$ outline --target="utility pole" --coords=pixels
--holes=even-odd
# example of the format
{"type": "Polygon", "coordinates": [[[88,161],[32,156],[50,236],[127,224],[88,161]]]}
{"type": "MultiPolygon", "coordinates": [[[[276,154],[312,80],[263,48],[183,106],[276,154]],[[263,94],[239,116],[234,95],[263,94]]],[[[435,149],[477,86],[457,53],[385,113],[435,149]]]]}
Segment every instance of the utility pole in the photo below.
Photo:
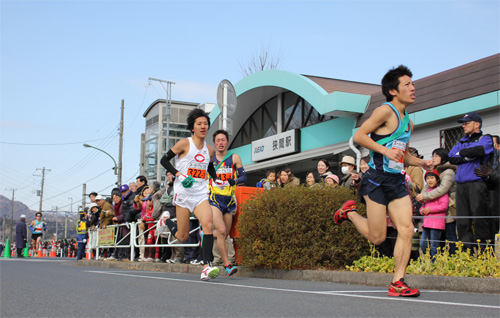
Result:
{"type": "MultiPolygon", "coordinates": [[[[44,167],[42,168],[44,169],[37,168],[36,171],[41,170],[42,170],[42,179],[41,183],[40,200],[39,210],[40,214],[42,212],[43,194],[44,190],[44,186],[45,172],[48,171],[50,172],[51,170],[44,167]]],[[[35,174],[34,174],[34,176],[40,176],[35,174]]]]}
{"type": "MultiPolygon", "coordinates": [[[[68,218],[68,214],[69,213],[65,212],[65,227],[64,238],[67,239],[67,228],[68,218]]],[[[70,213],[72,213],[73,199],[74,198],[68,198],[71,200],[70,213]]]]}
{"type": "Polygon", "coordinates": [[[11,211],[11,227],[10,231],[9,242],[12,243],[14,227],[14,203],[15,193],[16,189],[11,189],[13,188],[9,189],[12,191],[11,211]]]}
{"type": "MultiPolygon", "coordinates": [[[[170,149],[170,142],[169,144],[170,136],[170,125],[171,103],[171,85],[176,83],[169,81],[148,77],[150,81],[158,81],[162,86],[166,92],[166,150],[170,149]],[[164,86],[163,83],[167,83],[167,87],[164,86]]],[[[163,126],[163,114],[162,109],[160,106],[159,115],[158,148],[157,150],[156,171],[157,180],[161,182],[161,166],[159,162],[162,157],[162,146],[163,126]]]]}
{"type": "Polygon", "coordinates": [[[58,208],[56,205],[55,210],[55,216],[56,228],[55,235],[56,233],[56,238],[57,240],[58,232],[58,208]]]}
{"type": "Polygon", "coordinates": [[[85,209],[86,203],[86,185],[84,182],[83,187],[82,203],[82,209],[85,209]]]}
{"type": "Polygon", "coordinates": [[[5,242],[6,236],[6,213],[4,213],[3,217],[3,221],[2,226],[3,234],[2,241],[5,242]]]}
{"type": "Polygon", "coordinates": [[[124,123],[124,101],[122,98],[121,105],[121,110],[120,131],[120,135],[119,150],[118,171],[118,185],[116,186],[120,187],[122,182],[122,163],[123,143],[124,123]]]}

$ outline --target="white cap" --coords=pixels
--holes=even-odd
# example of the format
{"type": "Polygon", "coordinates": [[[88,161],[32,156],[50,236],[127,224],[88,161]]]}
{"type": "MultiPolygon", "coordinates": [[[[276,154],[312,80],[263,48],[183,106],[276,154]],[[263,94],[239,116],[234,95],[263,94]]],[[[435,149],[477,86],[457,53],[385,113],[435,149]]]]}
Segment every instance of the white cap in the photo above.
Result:
{"type": "Polygon", "coordinates": [[[97,207],[99,206],[95,203],[91,203],[89,207],[89,210],[93,208],[93,207],[97,207]]]}
{"type": "Polygon", "coordinates": [[[98,200],[104,200],[104,199],[101,195],[97,195],[95,198],[96,202],[98,200]]]}
{"type": "Polygon", "coordinates": [[[22,218],[26,218],[26,215],[23,214],[19,217],[22,218]]]}

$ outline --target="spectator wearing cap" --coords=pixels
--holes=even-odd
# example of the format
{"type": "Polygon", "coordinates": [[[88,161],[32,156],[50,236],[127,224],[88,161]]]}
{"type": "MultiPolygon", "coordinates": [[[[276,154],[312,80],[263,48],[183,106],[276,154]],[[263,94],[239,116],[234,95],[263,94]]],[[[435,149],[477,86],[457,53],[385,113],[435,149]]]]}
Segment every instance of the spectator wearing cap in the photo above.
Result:
{"type": "MultiPolygon", "coordinates": [[[[490,135],[484,135],[481,130],[482,124],[482,117],[473,111],[464,115],[465,116],[457,121],[462,124],[464,135],[452,149],[449,153],[449,162],[457,166],[457,170],[455,179],[457,187],[456,194],[456,200],[457,216],[464,217],[487,216],[488,204],[488,190],[485,181],[474,173],[474,169],[486,164],[493,152],[493,143],[490,135]]],[[[484,218],[457,218],[457,231],[459,240],[463,242],[467,248],[473,249],[477,244],[477,240],[484,244],[493,238],[493,233],[490,232],[489,220],[484,218]],[[472,230],[472,222],[474,222],[474,233],[472,230]]]]}
{"type": "Polygon", "coordinates": [[[475,167],[474,171],[476,175],[484,179],[487,185],[489,192],[489,196],[488,207],[489,215],[495,217],[491,220],[490,225],[490,233],[492,234],[497,233],[499,228],[500,206],[500,160],[499,156],[500,146],[500,137],[496,135],[491,135],[494,147],[494,152],[493,158],[490,159],[491,163],[487,165],[483,165],[479,168],[475,167]]]}
{"type": "Polygon", "coordinates": [[[96,202],[98,206],[99,206],[101,211],[100,216],[100,221],[99,228],[105,229],[108,225],[112,224],[112,219],[114,216],[114,210],[112,206],[100,195],[99,195],[97,196],[96,197],[96,202]]]}
{"type": "Polygon", "coordinates": [[[327,187],[328,186],[334,187],[338,186],[339,182],[339,177],[337,175],[333,174],[332,174],[325,177],[324,181],[327,187]]]}
{"type": "Polygon", "coordinates": [[[77,261],[81,260],[82,259],[85,252],[85,247],[87,243],[88,237],[88,228],[90,224],[87,217],[87,212],[84,210],[80,212],[80,218],[77,222],[76,226],[76,230],[77,252],[77,261]]]}
{"type": "MultiPolygon", "coordinates": [[[[424,216],[423,223],[423,230],[420,245],[421,251],[425,254],[429,245],[430,247],[430,255],[433,261],[437,253],[437,249],[440,245],[440,240],[445,228],[445,217],[448,210],[449,199],[447,191],[440,196],[431,200],[425,200],[424,203],[420,209],[420,214],[424,216]]],[[[440,179],[439,172],[435,169],[425,172],[425,179],[429,187],[428,192],[435,190],[439,185],[440,179]]]]}
{"type": "Polygon", "coordinates": [[[353,175],[358,173],[355,171],[356,165],[356,163],[354,157],[350,156],[344,156],[342,160],[339,164],[341,168],[341,171],[344,176],[340,181],[340,186],[346,187],[350,189],[356,188],[354,182],[353,175]]]}
{"type": "Polygon", "coordinates": [[[25,221],[26,217],[24,214],[20,216],[20,220],[19,221],[16,225],[16,243],[17,257],[21,257],[20,258],[24,257],[23,255],[23,251],[26,246],[27,238],[27,230],[25,221]]]}

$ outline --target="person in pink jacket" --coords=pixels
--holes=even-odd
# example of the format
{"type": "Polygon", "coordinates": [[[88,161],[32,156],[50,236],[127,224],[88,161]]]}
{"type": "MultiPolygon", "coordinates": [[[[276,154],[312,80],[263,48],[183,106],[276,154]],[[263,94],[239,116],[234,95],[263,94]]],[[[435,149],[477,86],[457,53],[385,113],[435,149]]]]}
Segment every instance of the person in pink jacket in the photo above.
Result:
{"type": "MultiPolygon", "coordinates": [[[[423,230],[420,245],[421,250],[425,254],[428,247],[430,244],[430,255],[433,260],[437,252],[437,249],[440,245],[440,238],[445,229],[445,218],[449,203],[449,198],[447,192],[445,194],[432,200],[428,200],[424,202],[419,212],[424,216],[423,223],[423,230]]],[[[425,172],[425,180],[429,187],[428,192],[437,188],[440,181],[440,177],[437,169],[425,172]]]]}

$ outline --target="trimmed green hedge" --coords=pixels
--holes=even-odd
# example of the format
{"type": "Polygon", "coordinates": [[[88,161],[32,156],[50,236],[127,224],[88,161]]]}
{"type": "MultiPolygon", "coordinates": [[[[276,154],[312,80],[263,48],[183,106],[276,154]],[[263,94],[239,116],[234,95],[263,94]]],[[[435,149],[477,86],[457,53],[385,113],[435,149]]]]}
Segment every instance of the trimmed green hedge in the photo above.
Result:
{"type": "Polygon", "coordinates": [[[353,199],[358,203],[358,211],[361,215],[365,215],[365,205],[360,205],[357,193],[342,187],[335,188],[319,186],[311,188],[301,186],[291,189],[278,189],[262,192],[242,205],[237,228],[240,234],[237,243],[242,264],[249,267],[260,268],[293,269],[341,269],[364,256],[370,254],[368,241],[359,234],[351,222],[345,222],[339,227],[333,221],[335,212],[346,200],[353,199]]]}

